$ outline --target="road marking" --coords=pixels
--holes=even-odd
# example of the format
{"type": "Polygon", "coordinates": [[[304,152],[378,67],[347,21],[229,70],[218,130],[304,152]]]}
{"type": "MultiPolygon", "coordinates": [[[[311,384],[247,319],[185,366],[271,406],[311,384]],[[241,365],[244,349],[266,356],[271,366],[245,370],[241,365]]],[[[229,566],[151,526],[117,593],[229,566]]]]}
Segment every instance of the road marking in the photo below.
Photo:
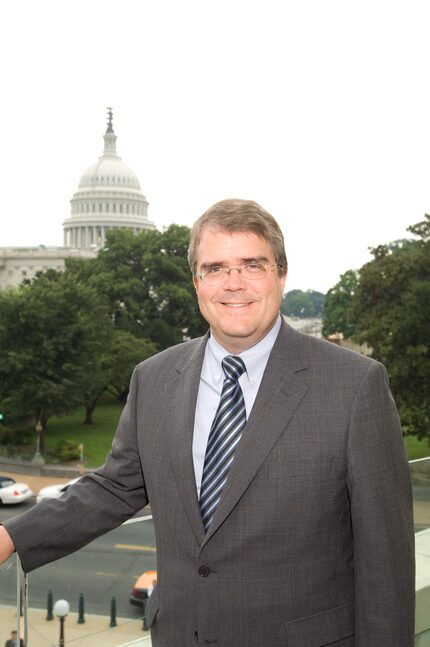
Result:
{"type": "Polygon", "coordinates": [[[136,575],[128,574],[124,575],[117,572],[116,573],[102,572],[95,572],[94,574],[97,576],[117,577],[121,576],[122,577],[127,577],[133,581],[137,579],[142,573],[134,574],[136,575]]]}
{"type": "Polygon", "coordinates": [[[118,549],[129,550],[135,550],[147,552],[156,552],[156,548],[151,546],[134,545],[122,544],[116,544],[115,543],[114,548],[118,549]]]}

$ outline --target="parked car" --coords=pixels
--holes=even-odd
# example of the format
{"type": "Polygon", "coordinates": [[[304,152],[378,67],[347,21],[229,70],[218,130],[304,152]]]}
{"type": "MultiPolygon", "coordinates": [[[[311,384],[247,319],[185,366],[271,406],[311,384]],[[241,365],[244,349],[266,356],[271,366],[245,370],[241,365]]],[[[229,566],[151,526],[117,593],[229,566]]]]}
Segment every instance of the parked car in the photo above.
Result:
{"type": "Polygon", "coordinates": [[[139,606],[145,607],[149,597],[148,592],[150,594],[157,581],[157,571],[151,570],[143,573],[138,577],[132,589],[130,597],[130,603],[139,606]]]}
{"type": "Polygon", "coordinates": [[[33,497],[33,492],[27,484],[23,483],[18,483],[12,478],[4,476],[0,476],[0,504],[14,504],[21,503],[33,497]]]}
{"type": "Polygon", "coordinates": [[[51,498],[59,498],[63,493],[67,491],[69,487],[79,480],[82,477],[77,477],[65,483],[55,484],[47,486],[41,488],[36,498],[36,501],[39,502],[44,499],[51,498]]]}

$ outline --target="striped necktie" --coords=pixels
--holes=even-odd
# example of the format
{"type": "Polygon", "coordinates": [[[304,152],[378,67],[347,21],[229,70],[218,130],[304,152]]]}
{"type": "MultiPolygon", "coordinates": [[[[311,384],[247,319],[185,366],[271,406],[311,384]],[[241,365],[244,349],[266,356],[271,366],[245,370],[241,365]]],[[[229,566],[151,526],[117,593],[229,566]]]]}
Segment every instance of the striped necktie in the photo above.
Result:
{"type": "Polygon", "coordinates": [[[205,456],[199,501],[203,524],[206,532],[211,523],[228,476],[228,472],[233,461],[235,449],[239,441],[246,422],[246,410],[242,390],[238,381],[240,376],[247,370],[241,357],[229,355],[222,360],[222,366],[225,376],[220,400],[210,431],[205,456]]]}

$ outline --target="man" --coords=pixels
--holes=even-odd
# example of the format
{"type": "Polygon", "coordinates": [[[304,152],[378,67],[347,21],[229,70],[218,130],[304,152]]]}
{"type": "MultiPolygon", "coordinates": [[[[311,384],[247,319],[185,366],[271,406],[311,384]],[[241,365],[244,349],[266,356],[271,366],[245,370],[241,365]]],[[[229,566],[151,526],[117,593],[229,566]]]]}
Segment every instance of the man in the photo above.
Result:
{"type": "Polygon", "coordinates": [[[16,548],[26,571],[67,554],[114,527],[151,502],[157,543],[158,582],[148,602],[146,618],[155,647],[188,647],[193,644],[227,647],[312,647],[332,645],[339,647],[412,647],[414,606],[413,530],[410,481],[399,422],[384,368],[378,362],[294,331],[280,317],[280,305],[288,267],[282,234],[274,218],[253,201],[227,200],[212,206],[193,226],[188,257],[201,311],[211,327],[207,336],[175,346],[140,364],[134,372],[128,399],[106,464],[71,488],[62,499],[43,502],[23,516],[5,522],[3,558],[16,548]]]}
{"type": "MultiPolygon", "coordinates": [[[[12,630],[11,633],[11,638],[6,641],[5,646],[6,647],[18,647],[17,632],[16,630],[12,630]]],[[[24,640],[20,639],[20,643],[21,647],[23,647],[23,641],[24,640]]]]}

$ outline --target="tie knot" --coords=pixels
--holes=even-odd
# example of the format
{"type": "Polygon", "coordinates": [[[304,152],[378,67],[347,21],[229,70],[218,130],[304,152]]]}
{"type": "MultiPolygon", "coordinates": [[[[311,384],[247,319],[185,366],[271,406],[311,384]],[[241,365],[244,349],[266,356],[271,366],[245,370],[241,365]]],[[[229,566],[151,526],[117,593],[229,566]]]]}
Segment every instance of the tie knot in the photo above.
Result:
{"type": "Polygon", "coordinates": [[[240,357],[230,355],[225,357],[222,361],[222,367],[226,378],[232,380],[238,380],[241,375],[247,370],[243,361],[240,357]]]}

